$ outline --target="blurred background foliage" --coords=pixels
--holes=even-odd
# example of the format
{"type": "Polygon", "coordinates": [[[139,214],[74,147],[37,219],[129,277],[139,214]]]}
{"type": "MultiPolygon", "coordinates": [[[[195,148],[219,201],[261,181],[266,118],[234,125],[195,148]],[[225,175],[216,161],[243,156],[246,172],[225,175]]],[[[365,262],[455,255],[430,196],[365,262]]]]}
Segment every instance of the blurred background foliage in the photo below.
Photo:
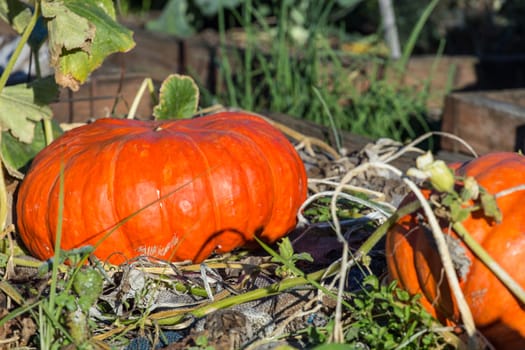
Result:
{"type": "MultiPolygon", "coordinates": [[[[429,23],[420,34],[414,52],[418,54],[431,54],[437,52],[441,38],[448,39],[444,54],[472,54],[476,55],[493,54],[509,54],[522,53],[525,49],[525,1],[507,0],[441,0],[429,19],[429,23]]],[[[224,4],[228,27],[239,26],[239,22],[231,11],[238,9],[245,0],[116,0],[121,14],[138,13],[144,14],[161,11],[170,5],[181,22],[177,25],[191,32],[180,31],[176,34],[183,36],[209,28],[217,29],[219,3],[224,4]]],[[[328,20],[332,27],[350,36],[375,34],[382,29],[377,0],[337,0],[330,12],[328,20]]],[[[429,4],[430,0],[415,1],[411,0],[394,0],[393,4],[401,43],[405,43],[424,8],[429,4]]],[[[253,0],[253,6],[269,16],[275,15],[279,10],[281,0],[253,0]]],[[[305,23],[309,22],[308,14],[300,10],[311,8],[315,0],[284,0],[291,2],[297,10],[296,16],[305,23]]]]}
{"type": "Polygon", "coordinates": [[[436,72],[437,62],[445,55],[470,55],[485,59],[498,55],[522,55],[525,45],[525,1],[487,0],[392,0],[402,56],[399,60],[391,59],[385,38],[379,0],[331,0],[325,1],[303,0],[176,0],[161,1],[141,0],[117,0],[117,6],[122,16],[133,15],[148,30],[185,38],[210,29],[219,33],[221,49],[217,57],[220,91],[206,91],[206,87],[200,82],[202,94],[201,105],[205,107],[217,103],[263,113],[282,113],[332,127],[333,131],[343,130],[374,138],[386,137],[405,142],[425,132],[440,129],[440,111],[429,107],[431,101],[442,100],[451,91],[456,67],[451,65],[448,72],[436,72]],[[406,84],[408,59],[415,55],[427,55],[435,62],[429,65],[428,72],[414,84],[406,84]],[[431,84],[437,73],[447,84],[441,91],[432,91],[431,84]],[[236,49],[231,49],[232,42],[236,45],[236,49]]]}

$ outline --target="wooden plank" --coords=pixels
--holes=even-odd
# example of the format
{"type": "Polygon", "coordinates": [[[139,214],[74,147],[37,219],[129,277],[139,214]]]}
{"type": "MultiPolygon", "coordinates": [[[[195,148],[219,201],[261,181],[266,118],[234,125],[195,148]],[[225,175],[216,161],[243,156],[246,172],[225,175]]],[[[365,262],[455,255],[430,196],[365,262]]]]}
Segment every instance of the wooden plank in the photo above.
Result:
{"type": "MultiPolygon", "coordinates": [[[[442,121],[442,130],[453,134],[461,138],[471,145],[480,154],[496,151],[515,151],[524,149],[525,131],[525,89],[513,90],[492,91],[480,92],[459,92],[451,94],[446,98],[442,121]]],[[[466,149],[458,143],[449,139],[443,138],[440,145],[444,150],[463,153],[469,153],[466,149]]]]}

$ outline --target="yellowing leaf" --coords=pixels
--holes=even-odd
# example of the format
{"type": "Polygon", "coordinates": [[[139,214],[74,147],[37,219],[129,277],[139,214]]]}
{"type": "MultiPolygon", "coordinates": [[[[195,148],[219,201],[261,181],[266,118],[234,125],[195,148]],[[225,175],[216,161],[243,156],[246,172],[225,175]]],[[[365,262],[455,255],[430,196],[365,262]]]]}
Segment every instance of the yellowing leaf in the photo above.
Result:
{"type": "Polygon", "coordinates": [[[502,214],[497,204],[496,199],[492,194],[486,192],[482,192],[480,198],[483,209],[485,216],[493,218],[497,223],[501,222],[502,218],[502,214]]]}
{"type": "Polygon", "coordinates": [[[47,21],[50,41],[51,63],[55,70],[55,79],[59,85],[76,90],[88,77],[90,73],[99,67],[108,55],[118,52],[126,52],[135,46],[132,36],[132,32],[115,21],[115,11],[112,2],[107,0],[58,0],[54,1],[48,0],[42,0],[42,12],[47,21]]]}
{"type": "Polygon", "coordinates": [[[95,35],[95,27],[86,19],[70,10],[60,1],[42,1],[42,16],[48,20],[49,42],[49,48],[51,56],[51,65],[57,65],[63,52],[78,49],[89,52],[95,35]]]}

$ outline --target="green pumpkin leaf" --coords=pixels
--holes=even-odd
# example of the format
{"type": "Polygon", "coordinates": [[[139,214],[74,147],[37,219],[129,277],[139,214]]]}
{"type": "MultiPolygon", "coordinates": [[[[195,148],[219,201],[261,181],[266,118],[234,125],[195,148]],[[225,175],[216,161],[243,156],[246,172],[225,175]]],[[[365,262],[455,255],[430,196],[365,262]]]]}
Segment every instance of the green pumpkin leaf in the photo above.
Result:
{"type": "Polygon", "coordinates": [[[82,311],[87,312],[89,309],[96,301],[102,292],[103,286],[103,279],[99,271],[92,268],[86,268],[77,272],[74,278],[73,283],[73,288],[79,297],[79,304],[82,311]]]}
{"type": "Polygon", "coordinates": [[[73,12],[66,7],[62,1],[54,2],[42,1],[42,14],[44,18],[48,19],[48,27],[50,39],[50,50],[52,63],[56,64],[59,60],[63,50],[68,51],[76,49],[80,49],[89,53],[95,36],[95,32],[96,28],[85,18],[73,12]]]}
{"type": "Polygon", "coordinates": [[[441,201],[442,204],[448,207],[452,206],[454,204],[452,203],[458,202],[458,198],[456,194],[452,193],[447,193],[443,198],[441,201]]]}
{"type": "Polygon", "coordinates": [[[161,86],[160,91],[159,102],[155,107],[153,113],[156,119],[179,119],[190,118],[196,113],[199,99],[199,90],[197,85],[191,77],[177,74],[172,74],[165,79],[161,86]]]}
{"type": "MultiPolygon", "coordinates": [[[[10,174],[16,177],[21,177],[25,172],[31,161],[36,155],[36,154],[46,146],[46,142],[43,123],[41,122],[35,123],[34,136],[31,143],[27,143],[21,142],[14,137],[10,131],[2,131],[1,152],[1,156],[5,166],[10,174]]],[[[51,119],[54,139],[62,134],[62,130],[57,122],[51,119]]]]}
{"type": "Polygon", "coordinates": [[[18,0],[0,0],[0,19],[10,24],[13,29],[20,34],[24,31],[32,16],[30,8],[22,2],[18,0]]]}
{"type": "Polygon", "coordinates": [[[35,127],[35,121],[39,121],[43,119],[50,119],[52,115],[52,111],[48,104],[55,100],[58,95],[58,89],[52,78],[43,78],[30,83],[19,84],[5,87],[0,94],[0,128],[4,131],[10,130],[13,136],[21,142],[31,143],[33,139],[33,135],[35,127]]]}
{"type": "Polygon", "coordinates": [[[463,201],[467,201],[473,199],[473,200],[477,200],[479,196],[479,185],[474,177],[468,176],[470,177],[465,178],[464,183],[464,185],[460,193],[461,198],[463,201]]]}
{"type": "Polygon", "coordinates": [[[55,78],[58,84],[76,91],[80,84],[84,83],[90,73],[99,67],[107,56],[116,52],[126,52],[133,48],[135,44],[133,40],[131,31],[117,23],[115,19],[115,11],[111,0],[96,0],[92,1],[80,0],[42,0],[42,15],[46,19],[49,33],[49,47],[51,58],[51,64],[55,69],[55,78]]]}
{"type": "Polygon", "coordinates": [[[195,30],[189,22],[188,19],[188,2],[185,0],[170,0],[164,8],[160,16],[156,19],[148,22],[145,27],[149,30],[160,32],[184,38],[193,34],[195,30]]]}
{"type": "Polygon", "coordinates": [[[284,237],[278,244],[279,255],[283,258],[289,260],[291,259],[294,254],[294,250],[290,240],[288,237],[284,237]]]}
{"type": "Polygon", "coordinates": [[[472,211],[468,208],[462,207],[461,203],[457,202],[453,202],[450,206],[450,216],[452,221],[455,222],[462,222],[468,218],[471,212],[472,211]]]}
{"type": "Polygon", "coordinates": [[[310,253],[304,252],[300,253],[296,253],[293,255],[295,260],[300,261],[314,262],[313,258],[310,253]]]}
{"type": "Polygon", "coordinates": [[[483,191],[480,196],[480,198],[484,214],[488,217],[493,218],[497,223],[501,222],[502,218],[502,214],[497,204],[495,197],[491,194],[487,192],[483,191]]]}

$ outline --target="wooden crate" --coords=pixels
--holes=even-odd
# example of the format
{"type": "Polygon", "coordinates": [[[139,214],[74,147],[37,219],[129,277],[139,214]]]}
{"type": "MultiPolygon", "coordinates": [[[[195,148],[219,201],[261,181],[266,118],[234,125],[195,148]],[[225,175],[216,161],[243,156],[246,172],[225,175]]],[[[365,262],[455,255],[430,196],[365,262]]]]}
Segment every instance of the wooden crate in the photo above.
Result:
{"type": "MultiPolygon", "coordinates": [[[[496,151],[512,151],[525,150],[525,89],[476,92],[459,92],[450,94],[446,99],[442,120],[442,130],[460,137],[470,144],[480,154],[496,151]]],[[[442,149],[453,152],[468,153],[466,149],[457,142],[444,137],[441,141],[442,149]]]]}

